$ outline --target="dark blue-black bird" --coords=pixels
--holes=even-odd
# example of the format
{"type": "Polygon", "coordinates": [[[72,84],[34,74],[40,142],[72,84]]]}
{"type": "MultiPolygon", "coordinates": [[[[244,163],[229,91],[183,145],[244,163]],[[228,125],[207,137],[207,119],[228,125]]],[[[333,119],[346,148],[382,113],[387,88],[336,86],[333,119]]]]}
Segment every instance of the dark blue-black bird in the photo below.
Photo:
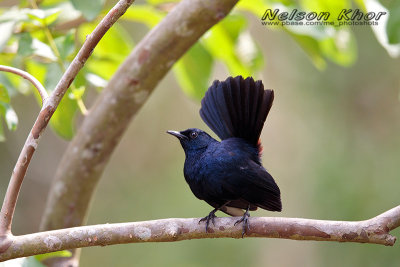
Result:
{"type": "Polygon", "coordinates": [[[249,226],[248,220],[249,212],[260,208],[271,211],[281,211],[282,207],[279,188],[273,178],[261,164],[262,147],[259,138],[265,121],[273,102],[274,94],[273,90],[265,90],[262,81],[255,81],[250,77],[244,79],[241,75],[234,78],[229,77],[224,81],[215,80],[206,93],[201,103],[200,116],[211,129],[217,134],[221,141],[217,141],[205,132],[194,127],[180,132],[174,131],[167,131],[178,138],[185,152],[184,176],[194,195],[201,200],[205,201],[214,208],[209,214],[199,221],[206,221],[206,233],[210,222],[214,223],[215,213],[219,210],[233,216],[243,216],[235,224],[243,222],[243,236],[249,226]]]}

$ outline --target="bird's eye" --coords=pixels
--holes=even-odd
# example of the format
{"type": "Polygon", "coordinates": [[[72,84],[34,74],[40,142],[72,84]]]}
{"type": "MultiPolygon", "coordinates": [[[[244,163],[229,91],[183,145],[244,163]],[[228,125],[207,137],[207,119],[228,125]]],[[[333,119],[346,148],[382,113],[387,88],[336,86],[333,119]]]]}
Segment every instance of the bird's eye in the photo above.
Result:
{"type": "Polygon", "coordinates": [[[194,139],[198,136],[198,133],[196,132],[191,132],[190,135],[191,138],[194,139]]]}

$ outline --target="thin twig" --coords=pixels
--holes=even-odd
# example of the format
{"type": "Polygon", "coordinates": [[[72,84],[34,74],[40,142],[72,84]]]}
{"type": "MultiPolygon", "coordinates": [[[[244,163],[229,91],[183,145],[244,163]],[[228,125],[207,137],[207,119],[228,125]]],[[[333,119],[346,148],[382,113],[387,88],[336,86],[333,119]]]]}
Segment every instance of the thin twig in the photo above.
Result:
{"type": "MultiPolygon", "coordinates": [[[[81,247],[100,246],[128,243],[159,242],[170,242],[193,239],[218,238],[242,238],[242,225],[233,225],[238,218],[226,217],[215,219],[215,225],[210,225],[209,232],[206,234],[204,223],[199,224],[199,218],[183,219],[167,219],[138,222],[86,226],[43,232],[13,237],[13,243],[7,251],[0,255],[0,261],[61,250],[81,247]]],[[[297,240],[332,241],[379,244],[393,247],[396,238],[388,233],[400,225],[400,205],[369,220],[352,222],[346,221],[331,221],[295,218],[265,217],[250,217],[250,226],[244,237],[279,238],[297,240]]]]}
{"type": "Polygon", "coordinates": [[[19,192],[29,164],[32,157],[36,149],[41,135],[65,93],[88,58],[97,44],[112,25],[116,22],[118,18],[124,14],[128,7],[132,4],[134,0],[121,0],[116,4],[87,38],[82,47],[63,75],[53,92],[44,104],[23,147],[11,177],[1,211],[0,222],[0,252],[5,249],[10,245],[11,228],[12,220],[19,192]]]}
{"type": "Polygon", "coordinates": [[[40,96],[42,101],[42,106],[48,97],[48,95],[45,88],[42,85],[37,79],[28,73],[22,70],[8,66],[0,65],[0,71],[8,72],[13,73],[20,76],[25,79],[32,83],[32,84],[37,90],[40,96]]]}

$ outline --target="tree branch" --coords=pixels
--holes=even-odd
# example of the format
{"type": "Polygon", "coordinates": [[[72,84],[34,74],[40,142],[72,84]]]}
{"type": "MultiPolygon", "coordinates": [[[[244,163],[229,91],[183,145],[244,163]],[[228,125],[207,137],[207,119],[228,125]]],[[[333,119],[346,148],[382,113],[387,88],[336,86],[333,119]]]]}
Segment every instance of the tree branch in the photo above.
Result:
{"type": "Polygon", "coordinates": [[[25,79],[32,83],[32,84],[37,90],[40,96],[42,101],[42,106],[48,97],[47,91],[37,79],[28,73],[19,69],[7,66],[1,65],[0,66],[0,71],[8,72],[13,73],[20,76],[25,79]]]}
{"type": "Polygon", "coordinates": [[[37,147],[41,135],[64,95],[79,71],[84,65],[86,61],[91,54],[94,48],[110,27],[114,24],[119,17],[124,14],[127,8],[132,4],[133,0],[122,0],[116,4],[87,38],[77,55],[71,63],[52,93],[43,104],[43,106],[31,130],[17,161],[16,165],[13,171],[0,214],[0,252],[6,250],[10,244],[11,228],[12,220],[19,192],[28,167],[31,159],[37,147]]]}
{"type": "MultiPolygon", "coordinates": [[[[183,219],[166,219],[140,222],[96,225],[71,228],[18,236],[13,237],[13,243],[7,251],[0,255],[0,261],[21,257],[80,247],[101,246],[128,243],[159,242],[170,242],[193,239],[216,238],[241,238],[242,225],[233,225],[238,218],[232,217],[216,218],[216,226],[211,226],[207,234],[203,223],[199,224],[199,218],[183,219]]],[[[331,221],[295,218],[267,217],[250,217],[250,227],[244,237],[279,238],[297,240],[332,241],[345,242],[370,243],[393,246],[397,238],[389,234],[390,231],[400,226],[400,205],[369,220],[352,222],[346,221],[331,221]]]]}

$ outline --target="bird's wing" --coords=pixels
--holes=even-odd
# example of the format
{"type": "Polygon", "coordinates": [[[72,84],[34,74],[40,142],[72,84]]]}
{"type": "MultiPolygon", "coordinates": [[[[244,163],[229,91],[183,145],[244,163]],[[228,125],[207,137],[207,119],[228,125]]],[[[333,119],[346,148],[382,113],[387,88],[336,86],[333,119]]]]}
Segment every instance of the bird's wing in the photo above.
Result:
{"type": "Polygon", "coordinates": [[[272,211],[281,211],[282,207],[279,188],[276,184],[273,178],[264,168],[253,161],[249,161],[246,163],[239,164],[232,167],[238,169],[234,172],[228,172],[233,174],[225,176],[220,182],[222,191],[224,195],[234,195],[238,199],[234,199],[228,206],[239,208],[247,208],[246,204],[250,204],[251,210],[255,206],[272,211]]]}
{"type": "Polygon", "coordinates": [[[200,116],[209,127],[223,140],[232,137],[236,137],[243,138],[251,144],[257,147],[260,134],[269,111],[273,103],[274,95],[273,90],[265,90],[262,81],[256,81],[251,77],[244,79],[241,75],[234,78],[229,77],[224,81],[214,81],[212,85],[208,90],[202,100],[202,106],[200,110],[200,116]]]}

